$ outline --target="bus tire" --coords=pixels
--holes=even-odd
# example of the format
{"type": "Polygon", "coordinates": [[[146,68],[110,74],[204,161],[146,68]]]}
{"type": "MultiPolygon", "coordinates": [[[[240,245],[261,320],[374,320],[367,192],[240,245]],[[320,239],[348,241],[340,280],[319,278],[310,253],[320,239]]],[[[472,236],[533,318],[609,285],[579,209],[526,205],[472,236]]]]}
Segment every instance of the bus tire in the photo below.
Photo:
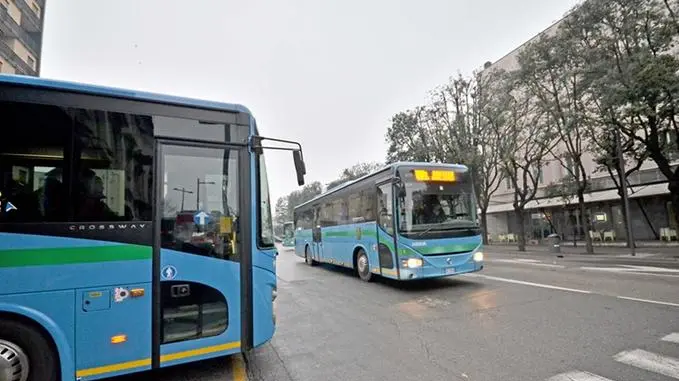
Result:
{"type": "Polygon", "coordinates": [[[12,320],[5,320],[0,325],[0,371],[6,369],[12,372],[21,372],[18,381],[57,381],[58,373],[57,356],[47,339],[37,330],[28,325],[12,320]]]}
{"type": "Polygon", "coordinates": [[[316,263],[317,262],[313,259],[309,250],[309,246],[305,246],[305,254],[304,259],[305,257],[305,263],[310,266],[314,266],[316,263]]]}
{"type": "Polygon", "coordinates": [[[367,255],[363,249],[359,249],[357,253],[356,262],[356,266],[357,272],[361,280],[368,282],[372,280],[372,274],[370,270],[370,264],[367,255]]]}

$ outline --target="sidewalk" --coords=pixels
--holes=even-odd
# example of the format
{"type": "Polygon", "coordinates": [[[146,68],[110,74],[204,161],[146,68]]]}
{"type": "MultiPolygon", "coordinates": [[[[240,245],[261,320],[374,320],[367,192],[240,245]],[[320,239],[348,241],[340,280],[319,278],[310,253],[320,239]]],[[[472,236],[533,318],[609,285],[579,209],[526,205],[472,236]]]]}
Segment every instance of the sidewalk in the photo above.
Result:
{"type": "MultiPolygon", "coordinates": [[[[630,256],[630,249],[623,246],[594,246],[594,254],[587,254],[584,243],[578,243],[577,247],[574,247],[572,242],[561,242],[561,254],[571,256],[578,255],[590,257],[612,257],[630,256]]],[[[518,251],[518,245],[498,244],[489,244],[484,247],[484,251],[491,253],[498,253],[530,255],[558,255],[549,251],[550,248],[546,245],[526,245],[526,251],[522,252],[518,251]]],[[[679,260],[679,246],[641,246],[636,248],[636,257],[647,257],[662,258],[674,260],[679,260]]]]}

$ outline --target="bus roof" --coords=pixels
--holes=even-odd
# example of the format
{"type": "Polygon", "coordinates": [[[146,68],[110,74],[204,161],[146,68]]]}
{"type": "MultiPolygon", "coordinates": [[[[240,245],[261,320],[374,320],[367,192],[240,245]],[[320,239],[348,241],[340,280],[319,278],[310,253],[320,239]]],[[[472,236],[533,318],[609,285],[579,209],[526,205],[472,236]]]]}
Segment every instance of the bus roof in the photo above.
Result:
{"type": "Polygon", "coordinates": [[[88,94],[101,96],[168,104],[193,107],[213,109],[221,111],[238,112],[246,113],[251,115],[250,109],[242,105],[189,98],[139,91],[65,81],[41,78],[21,75],[14,75],[0,74],[0,85],[15,85],[35,88],[47,90],[55,90],[88,94]]]}
{"type": "Polygon", "coordinates": [[[389,171],[393,173],[400,167],[407,166],[447,168],[465,170],[469,169],[466,165],[458,164],[435,163],[429,162],[394,162],[383,167],[375,171],[361,177],[357,179],[348,181],[317,196],[310,200],[299,205],[294,208],[295,210],[306,205],[317,201],[325,197],[348,187],[354,184],[381,173],[389,171]]]}

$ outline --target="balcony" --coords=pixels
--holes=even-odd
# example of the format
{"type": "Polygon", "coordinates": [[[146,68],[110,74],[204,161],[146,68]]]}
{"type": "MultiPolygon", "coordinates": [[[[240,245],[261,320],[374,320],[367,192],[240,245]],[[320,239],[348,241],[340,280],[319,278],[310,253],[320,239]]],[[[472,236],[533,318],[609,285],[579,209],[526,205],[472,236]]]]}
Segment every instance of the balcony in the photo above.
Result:
{"type": "MultiPolygon", "coordinates": [[[[38,58],[40,51],[40,45],[32,38],[30,34],[14,21],[4,7],[0,6],[0,35],[4,33],[7,36],[19,39],[34,57],[38,58]]],[[[23,14],[22,19],[23,21],[23,14]]]]}
{"type": "MultiPolygon", "coordinates": [[[[15,3],[17,7],[21,10],[22,14],[22,27],[28,32],[42,32],[42,20],[36,14],[30,6],[25,0],[16,0],[15,3]]],[[[44,3],[37,2],[40,6],[44,8],[44,3]]]]}
{"type": "Polygon", "coordinates": [[[28,65],[22,58],[17,55],[9,45],[4,40],[0,40],[0,53],[16,70],[16,74],[21,74],[26,75],[37,76],[38,72],[28,65]]]}

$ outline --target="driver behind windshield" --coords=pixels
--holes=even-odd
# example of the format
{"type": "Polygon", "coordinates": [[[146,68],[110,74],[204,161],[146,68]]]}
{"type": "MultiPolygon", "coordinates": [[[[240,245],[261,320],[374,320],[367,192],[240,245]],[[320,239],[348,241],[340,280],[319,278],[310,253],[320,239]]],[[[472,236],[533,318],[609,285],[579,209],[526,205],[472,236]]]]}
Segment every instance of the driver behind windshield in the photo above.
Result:
{"type": "Polygon", "coordinates": [[[422,210],[419,216],[420,221],[417,221],[418,224],[430,224],[441,223],[446,221],[447,217],[440,203],[438,195],[424,195],[422,202],[422,210]]]}

